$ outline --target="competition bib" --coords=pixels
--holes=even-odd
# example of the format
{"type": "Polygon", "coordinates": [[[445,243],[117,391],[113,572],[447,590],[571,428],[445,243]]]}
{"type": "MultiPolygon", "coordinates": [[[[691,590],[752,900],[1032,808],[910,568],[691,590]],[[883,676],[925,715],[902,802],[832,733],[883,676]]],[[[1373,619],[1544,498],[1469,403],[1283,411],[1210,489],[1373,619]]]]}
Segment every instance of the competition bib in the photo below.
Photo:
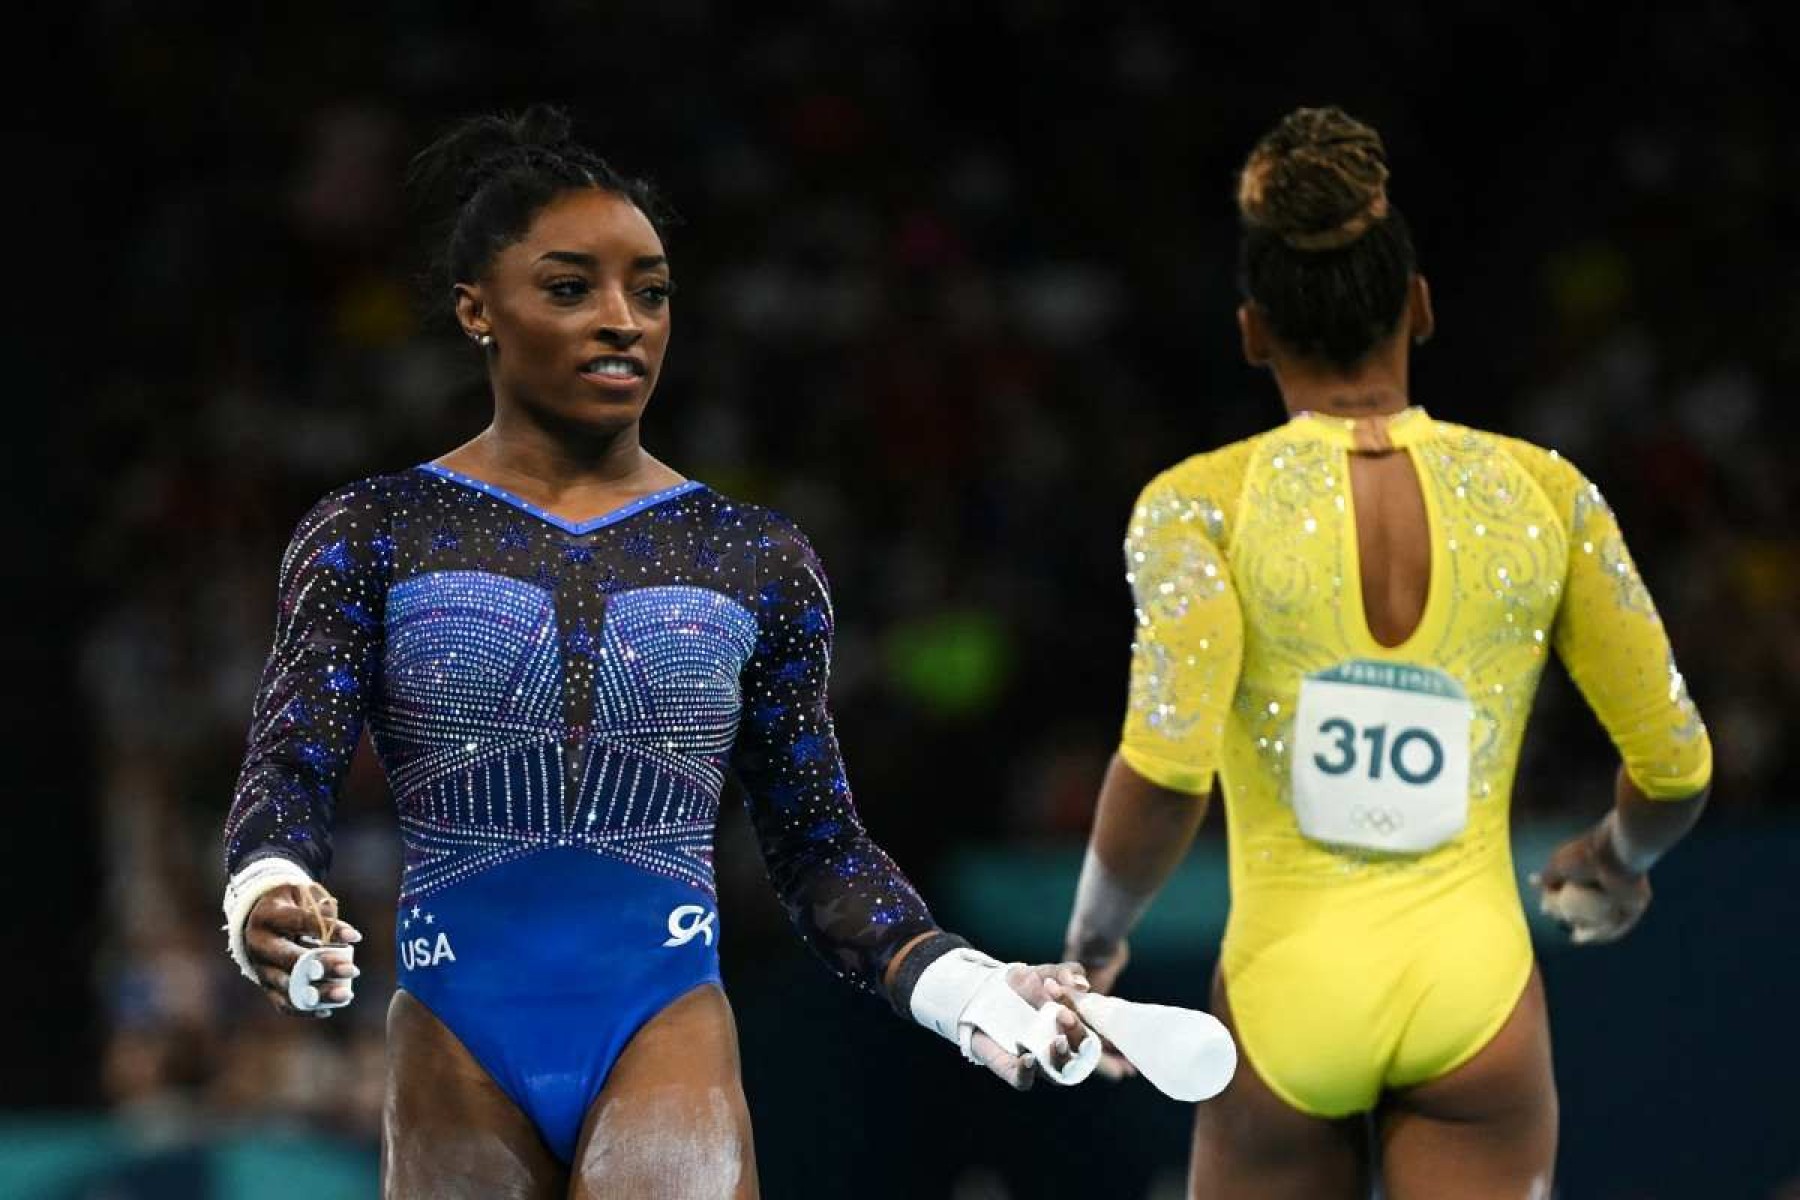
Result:
{"type": "Polygon", "coordinates": [[[1295,721],[1292,785],[1293,806],[1303,835],[1320,842],[1397,853],[1418,853],[1434,849],[1459,834],[1467,822],[1472,706],[1457,681],[1434,668],[1355,659],[1306,677],[1301,685],[1295,721]]]}

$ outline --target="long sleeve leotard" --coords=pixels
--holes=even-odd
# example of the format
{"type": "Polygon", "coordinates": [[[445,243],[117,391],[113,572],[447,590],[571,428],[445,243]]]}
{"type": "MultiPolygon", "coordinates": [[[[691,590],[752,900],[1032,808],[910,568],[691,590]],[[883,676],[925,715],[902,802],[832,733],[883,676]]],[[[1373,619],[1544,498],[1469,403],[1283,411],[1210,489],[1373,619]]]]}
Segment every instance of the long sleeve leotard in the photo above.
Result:
{"type": "MultiPolygon", "coordinates": [[[[228,873],[269,855],[286,856],[322,880],[330,867],[333,800],[366,722],[392,789],[405,847],[399,930],[402,986],[434,1008],[517,1098],[571,1054],[560,1040],[525,1054],[517,1032],[477,1030],[498,1000],[518,1014],[555,1001],[565,1009],[540,1023],[578,1023],[629,994],[632,1017],[590,1056],[600,1077],[630,1031],[681,990],[717,976],[712,843],[726,773],[741,780],[770,877],[799,933],[840,976],[873,991],[899,947],[935,926],[920,897],[859,821],[826,700],[834,620],[826,578],[806,538],[785,518],[690,482],[577,526],[490,485],[433,465],[364,481],[329,495],[302,520],[281,564],[279,618],[226,831],[228,873]]],[[[539,1116],[547,1126],[568,1126],[567,1114],[539,1116]]]]}

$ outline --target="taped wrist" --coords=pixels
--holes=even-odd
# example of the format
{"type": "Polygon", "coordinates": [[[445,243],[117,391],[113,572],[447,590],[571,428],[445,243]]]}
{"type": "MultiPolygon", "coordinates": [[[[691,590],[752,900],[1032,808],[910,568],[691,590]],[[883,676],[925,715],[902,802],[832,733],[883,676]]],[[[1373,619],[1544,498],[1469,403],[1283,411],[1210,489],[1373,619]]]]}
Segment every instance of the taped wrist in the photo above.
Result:
{"type": "Polygon", "coordinates": [[[969,948],[970,944],[963,938],[940,930],[914,946],[905,956],[888,991],[890,1002],[897,1014],[908,1020],[915,1019],[912,1004],[913,994],[919,979],[926,969],[943,956],[955,950],[969,948]]]}
{"type": "Polygon", "coordinates": [[[1005,965],[965,944],[935,955],[913,982],[907,1016],[958,1045],[962,1042],[960,1027],[967,1018],[966,1013],[976,994],[989,979],[1005,971],[1005,965]]]}
{"type": "Polygon", "coordinates": [[[1633,844],[1619,822],[1617,808],[1608,812],[1601,822],[1602,835],[1616,860],[1626,871],[1639,875],[1646,873],[1661,857],[1660,853],[1649,852],[1633,844]]]}
{"type": "Polygon", "coordinates": [[[276,888],[289,885],[306,886],[314,882],[309,873],[293,860],[278,856],[270,856],[255,861],[242,868],[227,881],[222,904],[228,953],[245,977],[260,985],[261,981],[249,957],[243,930],[250,912],[263,895],[276,888]]]}
{"type": "Polygon", "coordinates": [[[1008,973],[1024,964],[1005,964],[965,945],[937,955],[914,982],[909,1013],[914,1020],[956,1044],[967,1061],[992,1067],[974,1048],[973,1036],[978,1031],[988,1036],[1007,1055],[1029,1055],[1036,1068],[1057,1084],[1072,1085],[1084,1080],[1099,1062],[1099,1038],[1084,1039],[1080,1050],[1059,1068],[1052,1066],[1052,1046],[1061,1035],[1058,1024],[1059,1005],[1050,1001],[1036,1008],[1008,983],[1008,973]]]}
{"type": "Polygon", "coordinates": [[[1138,893],[1108,870],[1090,843],[1086,851],[1066,938],[1066,949],[1083,962],[1114,949],[1127,938],[1150,904],[1153,893],[1138,893]]]}

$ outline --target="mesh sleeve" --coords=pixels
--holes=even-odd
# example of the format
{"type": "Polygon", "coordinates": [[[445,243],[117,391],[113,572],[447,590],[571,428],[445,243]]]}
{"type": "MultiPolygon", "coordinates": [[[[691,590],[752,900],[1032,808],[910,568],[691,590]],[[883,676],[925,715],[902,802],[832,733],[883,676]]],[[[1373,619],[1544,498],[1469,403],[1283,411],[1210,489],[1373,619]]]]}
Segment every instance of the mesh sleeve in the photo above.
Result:
{"type": "Polygon", "coordinates": [[[922,899],[894,863],[868,836],[856,812],[826,698],[834,622],[827,581],[811,547],[794,526],[774,517],[760,536],[757,585],[759,643],[742,676],[743,716],[733,753],[733,767],[744,786],[754,826],[770,878],[798,932],[837,974],[866,990],[878,991],[890,959],[913,937],[937,928],[922,899]]]}
{"type": "Polygon", "coordinates": [[[337,792],[355,750],[377,685],[390,543],[383,531],[383,516],[369,485],[360,485],[325,498],[299,524],[281,562],[276,632],[254,703],[247,747],[225,827],[226,871],[231,875],[254,860],[278,854],[297,862],[321,879],[331,863],[330,827],[337,792]]]}

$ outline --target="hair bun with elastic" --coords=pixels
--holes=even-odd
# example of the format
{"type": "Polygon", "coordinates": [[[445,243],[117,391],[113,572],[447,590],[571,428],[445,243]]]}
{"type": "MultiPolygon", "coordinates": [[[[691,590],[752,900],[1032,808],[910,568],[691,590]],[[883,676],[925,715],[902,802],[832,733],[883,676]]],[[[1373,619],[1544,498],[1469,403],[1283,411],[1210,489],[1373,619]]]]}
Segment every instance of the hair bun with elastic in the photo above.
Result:
{"type": "Polygon", "coordinates": [[[1238,196],[1240,214],[1247,227],[1272,233],[1297,251],[1337,250],[1354,242],[1388,214],[1386,184],[1389,173],[1380,134],[1336,107],[1295,109],[1257,143],[1240,174],[1238,196]]]}

